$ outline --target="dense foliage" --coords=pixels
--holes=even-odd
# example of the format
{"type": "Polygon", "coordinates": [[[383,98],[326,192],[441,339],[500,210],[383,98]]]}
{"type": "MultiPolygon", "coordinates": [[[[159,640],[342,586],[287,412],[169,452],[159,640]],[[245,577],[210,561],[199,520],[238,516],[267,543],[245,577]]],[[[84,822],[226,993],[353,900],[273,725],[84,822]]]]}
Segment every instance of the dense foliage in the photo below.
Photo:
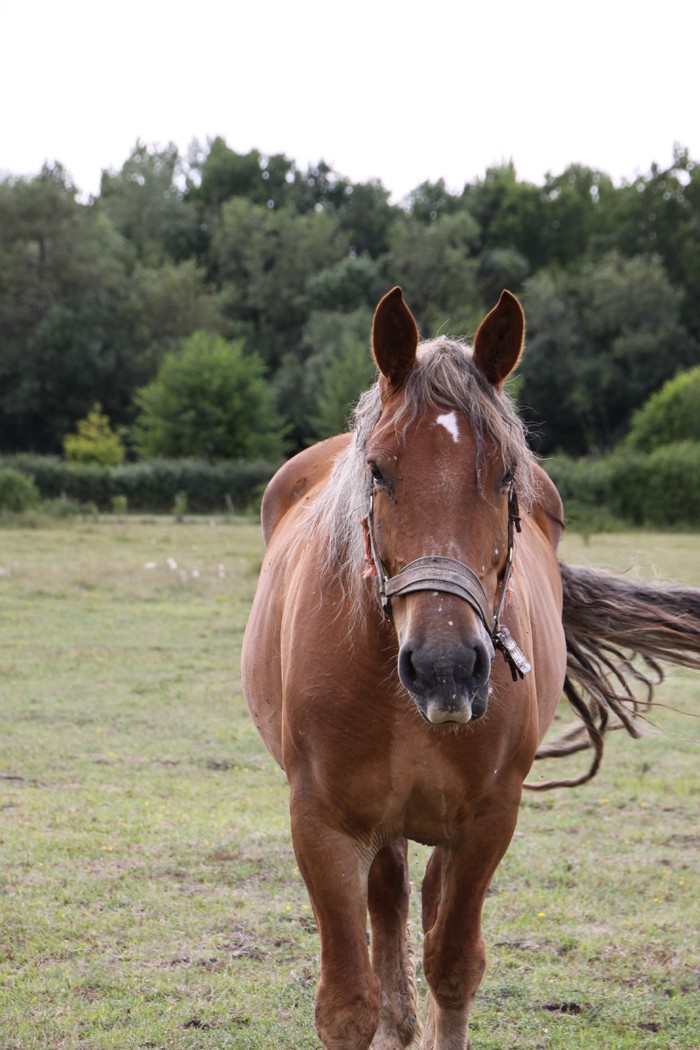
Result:
{"type": "Polygon", "coordinates": [[[700,361],[700,169],[680,147],[669,170],[656,168],[618,187],[604,173],[575,165],[537,185],[520,181],[513,165],[498,166],[454,193],[441,182],[421,184],[402,204],[393,204],[380,182],[353,183],[322,163],[303,172],[285,155],[237,154],[219,137],[182,158],[173,146],[158,150],[138,143],[120,171],[104,172],[98,197],[83,203],[65,170],[58,163],[29,180],[9,178],[0,183],[0,451],[60,452],[65,438],[98,402],[113,429],[128,428],[139,452],[211,458],[278,454],[282,428],[294,449],[342,425],[350,403],[372,374],[367,355],[369,320],[378,296],[399,282],[426,338],[442,330],[468,338],[505,285],[522,297],[528,319],[528,345],[517,395],[541,451],[583,455],[608,451],[624,435],[634,412],[667,380],[700,361]],[[205,387],[213,396],[219,382],[203,369],[199,392],[192,389],[197,366],[179,378],[195,400],[187,406],[171,389],[169,409],[162,384],[192,337],[235,349],[226,401],[244,374],[250,373],[227,418],[222,406],[202,408],[205,387]],[[169,411],[179,424],[166,440],[155,439],[154,407],[159,389],[161,421],[169,411]],[[230,427],[231,445],[218,440],[230,427]]]}
{"type": "Polygon", "coordinates": [[[643,451],[652,451],[665,445],[681,441],[692,441],[700,443],[700,365],[669,379],[633,416],[625,444],[627,448],[643,451]]]}
{"type": "Polygon", "coordinates": [[[144,459],[161,456],[174,458],[192,456],[211,462],[261,457],[281,458],[283,450],[282,428],[274,407],[272,388],[265,381],[262,360],[255,354],[244,355],[241,343],[232,343],[208,332],[197,332],[183,341],[182,348],[165,356],[154,379],[135,393],[135,401],[141,412],[134,429],[134,445],[144,459]]]}

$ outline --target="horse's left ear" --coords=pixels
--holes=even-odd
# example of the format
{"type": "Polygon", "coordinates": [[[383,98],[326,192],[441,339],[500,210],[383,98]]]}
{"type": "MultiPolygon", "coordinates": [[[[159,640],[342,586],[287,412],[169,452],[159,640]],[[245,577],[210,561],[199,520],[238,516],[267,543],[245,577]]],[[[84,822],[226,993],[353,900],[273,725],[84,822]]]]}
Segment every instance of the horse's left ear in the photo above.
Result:
{"type": "Polygon", "coordinates": [[[489,381],[500,391],[505,380],[516,366],[520,358],[523,346],[525,323],[523,311],[518,299],[508,291],[504,289],[497,304],[487,315],[481,323],[474,338],[473,359],[489,381]]]}
{"type": "Polygon", "coordinates": [[[372,352],[378,368],[391,387],[395,389],[403,385],[415,362],[418,340],[418,331],[414,318],[404,301],[401,288],[397,286],[385,295],[379,303],[374,314],[372,329],[372,352]]]}

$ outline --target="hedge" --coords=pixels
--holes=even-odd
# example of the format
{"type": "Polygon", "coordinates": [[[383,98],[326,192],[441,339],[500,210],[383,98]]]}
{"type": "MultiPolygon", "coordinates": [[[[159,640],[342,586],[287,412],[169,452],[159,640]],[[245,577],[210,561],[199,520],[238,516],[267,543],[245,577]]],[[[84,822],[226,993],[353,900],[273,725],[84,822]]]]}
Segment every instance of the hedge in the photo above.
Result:
{"type": "Polygon", "coordinates": [[[92,505],[100,511],[112,511],[115,497],[125,497],[129,510],[153,513],[171,513],[178,494],[185,493],[187,510],[193,513],[216,513],[226,511],[230,501],[237,512],[258,507],[263,488],[280,463],[262,460],[248,461],[231,461],[213,464],[191,460],[158,460],[119,465],[107,468],[93,465],[69,464],[57,457],[21,454],[0,457],[0,466],[20,471],[32,478],[42,498],[53,499],[65,496],[82,504],[92,505]]]}
{"type": "MultiPolygon", "coordinates": [[[[124,464],[110,468],[66,463],[57,457],[18,454],[0,457],[0,468],[11,468],[31,477],[43,499],[55,499],[63,495],[82,504],[93,504],[99,511],[112,511],[115,497],[125,497],[129,511],[171,514],[179,493],[184,493],[189,513],[220,513],[227,509],[227,496],[237,511],[256,508],[265,485],[279,464],[271,461],[231,461],[214,465],[192,460],[161,460],[124,464]]],[[[543,465],[560,491],[567,513],[575,525],[605,528],[612,519],[640,526],[700,529],[700,442],[687,441],[664,446],[650,453],[617,451],[605,457],[581,459],[557,456],[544,461],[543,465]]]]}
{"type": "Polygon", "coordinates": [[[542,463],[561,494],[567,512],[575,521],[603,511],[624,522],[635,525],[655,527],[681,527],[700,530],[700,442],[684,441],[663,446],[650,453],[616,451],[605,457],[575,460],[564,456],[553,457],[542,463]]]}

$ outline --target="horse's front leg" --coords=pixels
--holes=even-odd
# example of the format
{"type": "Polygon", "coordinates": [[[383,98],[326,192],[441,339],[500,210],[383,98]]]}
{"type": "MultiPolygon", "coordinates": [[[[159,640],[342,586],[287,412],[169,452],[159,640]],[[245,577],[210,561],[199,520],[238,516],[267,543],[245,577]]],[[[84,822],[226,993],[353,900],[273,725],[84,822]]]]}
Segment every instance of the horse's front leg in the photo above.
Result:
{"type": "Polygon", "coordinates": [[[429,864],[423,886],[424,956],[424,972],[429,991],[426,1001],[426,1015],[421,1050],[469,1050],[468,1025],[471,1005],[484,973],[486,956],[481,929],[481,912],[490,881],[511,840],[517,818],[517,807],[499,802],[491,806],[481,804],[479,814],[468,822],[450,847],[436,850],[429,864]]]}
{"type": "Polygon", "coordinates": [[[372,864],[369,877],[369,908],[372,934],[371,943],[372,965],[382,984],[382,1005],[379,1025],[371,1045],[372,1050],[401,1050],[411,1044],[419,1028],[416,1013],[416,997],[414,967],[408,939],[408,915],[410,891],[406,840],[401,840],[388,845],[379,851],[372,864]]]}
{"type": "Polygon", "coordinates": [[[367,942],[368,875],[373,855],[362,841],[335,827],[332,814],[325,814],[322,801],[304,793],[303,800],[296,798],[294,788],[291,796],[292,838],[299,867],[307,887],[317,923],[320,940],[320,975],[317,987],[315,1016],[317,1031],[326,1050],[368,1050],[379,1023],[381,1003],[381,985],[371,966],[367,942]]]}

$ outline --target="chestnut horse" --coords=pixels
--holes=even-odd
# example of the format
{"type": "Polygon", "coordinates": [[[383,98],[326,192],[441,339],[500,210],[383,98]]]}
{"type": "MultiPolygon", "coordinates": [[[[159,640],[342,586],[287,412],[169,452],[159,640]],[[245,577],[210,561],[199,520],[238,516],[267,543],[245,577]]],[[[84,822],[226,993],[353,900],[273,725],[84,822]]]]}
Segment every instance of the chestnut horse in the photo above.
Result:
{"type": "MultiPolygon", "coordinates": [[[[472,348],[443,337],[420,344],[414,320],[397,287],[378,304],[372,327],[372,349],[380,377],[356,407],[354,432],[324,441],[289,461],[270,483],[261,509],[267,553],[244,641],[241,670],[247,703],[266,746],[289,778],[293,845],[316,917],[321,947],[315,1026],[328,1050],[401,1050],[419,1036],[412,958],[407,935],[408,896],[407,838],[434,847],[422,885],[423,968],[428,990],[421,1046],[429,1050],[465,1050],[471,1004],[486,966],[480,916],[487,889],[515,829],[524,782],[564,690],[577,705],[576,680],[595,677],[585,636],[590,624],[566,634],[561,574],[556,552],[564,521],[560,497],[529,451],[522,426],[503,385],[521,355],[525,322],[519,302],[507,291],[480,325],[472,348]],[[369,913],[371,949],[365,931],[369,913]]],[[[608,716],[604,697],[585,718],[596,747],[608,716]]],[[[594,599],[592,580],[563,573],[568,593],[582,586],[587,593],[571,614],[594,599]]],[[[605,643],[614,648],[618,639],[612,626],[605,643]]],[[[617,697],[624,721],[629,707],[617,697]]],[[[659,624],[653,608],[646,624],[659,624]]],[[[691,644],[700,652],[700,630],[691,644]]]]}

